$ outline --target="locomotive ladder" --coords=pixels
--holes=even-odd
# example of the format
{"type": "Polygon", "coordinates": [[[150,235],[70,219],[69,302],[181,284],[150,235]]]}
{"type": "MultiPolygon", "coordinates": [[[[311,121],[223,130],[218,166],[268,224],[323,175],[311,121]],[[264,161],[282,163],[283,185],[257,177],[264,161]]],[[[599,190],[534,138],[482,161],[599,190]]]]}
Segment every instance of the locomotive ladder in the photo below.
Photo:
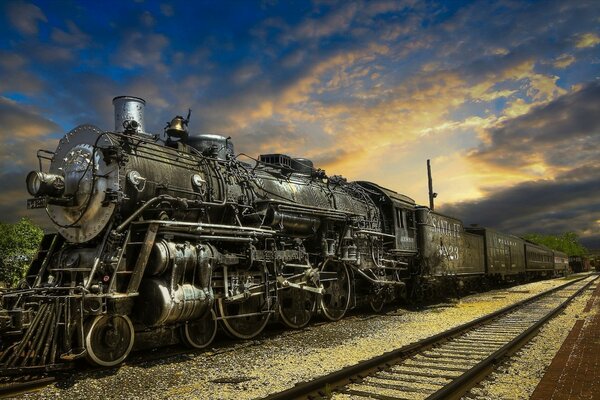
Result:
{"type": "Polygon", "coordinates": [[[144,241],[140,242],[135,242],[131,241],[131,228],[128,232],[122,248],[119,254],[117,264],[111,280],[110,291],[115,292],[126,285],[126,289],[125,293],[129,296],[134,296],[138,294],[138,289],[142,278],[154,244],[158,230],[160,224],[154,223],[149,223],[145,236],[144,241]],[[133,269],[128,269],[127,264],[127,252],[140,251],[133,269]]]}
{"type": "Polygon", "coordinates": [[[45,272],[52,254],[61,247],[64,241],[61,235],[55,233],[53,234],[47,234],[43,237],[36,257],[32,262],[28,270],[26,278],[27,283],[29,283],[31,287],[35,287],[39,285],[45,272]]]}

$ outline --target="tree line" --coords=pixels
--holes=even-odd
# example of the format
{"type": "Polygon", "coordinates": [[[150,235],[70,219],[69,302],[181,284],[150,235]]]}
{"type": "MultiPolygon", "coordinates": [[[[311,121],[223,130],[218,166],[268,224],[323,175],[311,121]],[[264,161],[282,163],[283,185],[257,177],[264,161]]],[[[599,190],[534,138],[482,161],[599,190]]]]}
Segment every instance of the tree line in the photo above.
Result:
{"type": "Polygon", "coordinates": [[[533,233],[524,235],[523,238],[537,244],[545,246],[553,250],[561,251],[565,253],[569,256],[582,256],[588,254],[588,251],[579,241],[578,235],[573,232],[567,232],[559,235],[541,234],[533,233]]]}
{"type": "Polygon", "coordinates": [[[0,285],[10,287],[14,287],[24,278],[28,268],[37,253],[39,245],[42,239],[44,234],[42,229],[27,218],[23,218],[18,223],[6,223],[0,222],[0,285]]]}

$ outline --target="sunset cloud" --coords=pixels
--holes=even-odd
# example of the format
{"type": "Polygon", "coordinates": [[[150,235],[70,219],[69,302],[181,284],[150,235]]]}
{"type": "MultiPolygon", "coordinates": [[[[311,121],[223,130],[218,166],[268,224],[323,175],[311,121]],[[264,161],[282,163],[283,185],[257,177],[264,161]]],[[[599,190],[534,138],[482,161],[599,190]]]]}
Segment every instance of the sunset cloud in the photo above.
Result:
{"type": "Polygon", "coordinates": [[[597,28],[600,12],[594,1],[563,2],[558,0],[543,2],[480,1],[466,4],[425,1],[341,1],[239,3],[235,6],[178,2],[128,2],[71,4],[36,1],[13,1],[2,5],[0,30],[6,41],[0,52],[0,111],[2,140],[0,185],[4,190],[0,202],[4,215],[23,215],[22,205],[28,194],[14,182],[36,166],[35,151],[41,147],[53,149],[59,136],[81,123],[91,123],[103,129],[113,129],[112,97],[130,94],[147,99],[146,126],[151,133],[161,134],[166,122],[192,108],[191,133],[219,133],[232,137],[237,151],[256,157],[261,153],[282,153],[311,158],[319,168],[357,180],[370,180],[427,204],[426,160],[431,158],[438,206],[467,220],[517,232],[575,230],[597,247],[598,226],[584,219],[585,211],[599,221],[597,181],[600,95],[597,28]],[[526,196],[534,196],[537,202],[510,214],[526,196]]]}
{"type": "Polygon", "coordinates": [[[0,119],[2,123],[0,126],[0,136],[4,139],[18,137],[29,138],[42,137],[59,130],[58,126],[30,108],[22,105],[17,102],[4,97],[0,97],[0,119]]]}
{"type": "Polygon", "coordinates": [[[580,35],[577,41],[576,46],[576,47],[581,48],[593,47],[599,44],[600,44],[600,38],[597,34],[593,33],[587,33],[580,35]]]}

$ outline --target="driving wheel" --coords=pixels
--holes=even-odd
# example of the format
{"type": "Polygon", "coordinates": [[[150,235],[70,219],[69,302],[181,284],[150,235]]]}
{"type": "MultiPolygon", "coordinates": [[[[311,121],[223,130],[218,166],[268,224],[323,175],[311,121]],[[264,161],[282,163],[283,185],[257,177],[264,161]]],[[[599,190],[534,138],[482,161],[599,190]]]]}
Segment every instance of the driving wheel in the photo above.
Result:
{"type": "Polygon", "coordinates": [[[222,318],[222,325],[227,333],[236,338],[245,339],[250,339],[260,334],[265,327],[272,313],[264,311],[268,309],[265,299],[264,294],[253,296],[241,302],[225,302],[224,299],[218,299],[218,310],[219,314],[222,318]]]}
{"type": "Polygon", "coordinates": [[[286,288],[288,289],[283,289],[278,292],[278,307],[279,315],[283,324],[293,329],[299,329],[304,327],[308,324],[315,309],[316,301],[316,295],[305,290],[293,288],[286,288]]]}
{"type": "Polygon", "coordinates": [[[342,318],[348,309],[350,302],[350,297],[351,285],[350,276],[347,268],[343,263],[329,262],[325,262],[321,269],[321,282],[323,286],[324,292],[321,297],[321,308],[325,317],[332,321],[336,321],[342,318]]]}
{"type": "Polygon", "coordinates": [[[212,310],[203,317],[199,319],[185,322],[185,323],[181,328],[181,335],[183,343],[187,346],[192,348],[201,349],[206,347],[212,342],[216,335],[217,329],[217,322],[215,312],[212,310]]]}

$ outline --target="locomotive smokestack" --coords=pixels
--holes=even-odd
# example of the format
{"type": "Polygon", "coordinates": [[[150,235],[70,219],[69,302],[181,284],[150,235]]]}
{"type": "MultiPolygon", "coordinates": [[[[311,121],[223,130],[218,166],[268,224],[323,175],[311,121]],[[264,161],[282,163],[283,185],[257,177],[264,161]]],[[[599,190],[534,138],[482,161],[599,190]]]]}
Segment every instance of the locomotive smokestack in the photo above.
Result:
{"type": "Polygon", "coordinates": [[[129,96],[118,96],[113,99],[115,118],[115,132],[124,132],[145,133],[144,120],[144,114],[145,100],[137,97],[129,96]]]}

